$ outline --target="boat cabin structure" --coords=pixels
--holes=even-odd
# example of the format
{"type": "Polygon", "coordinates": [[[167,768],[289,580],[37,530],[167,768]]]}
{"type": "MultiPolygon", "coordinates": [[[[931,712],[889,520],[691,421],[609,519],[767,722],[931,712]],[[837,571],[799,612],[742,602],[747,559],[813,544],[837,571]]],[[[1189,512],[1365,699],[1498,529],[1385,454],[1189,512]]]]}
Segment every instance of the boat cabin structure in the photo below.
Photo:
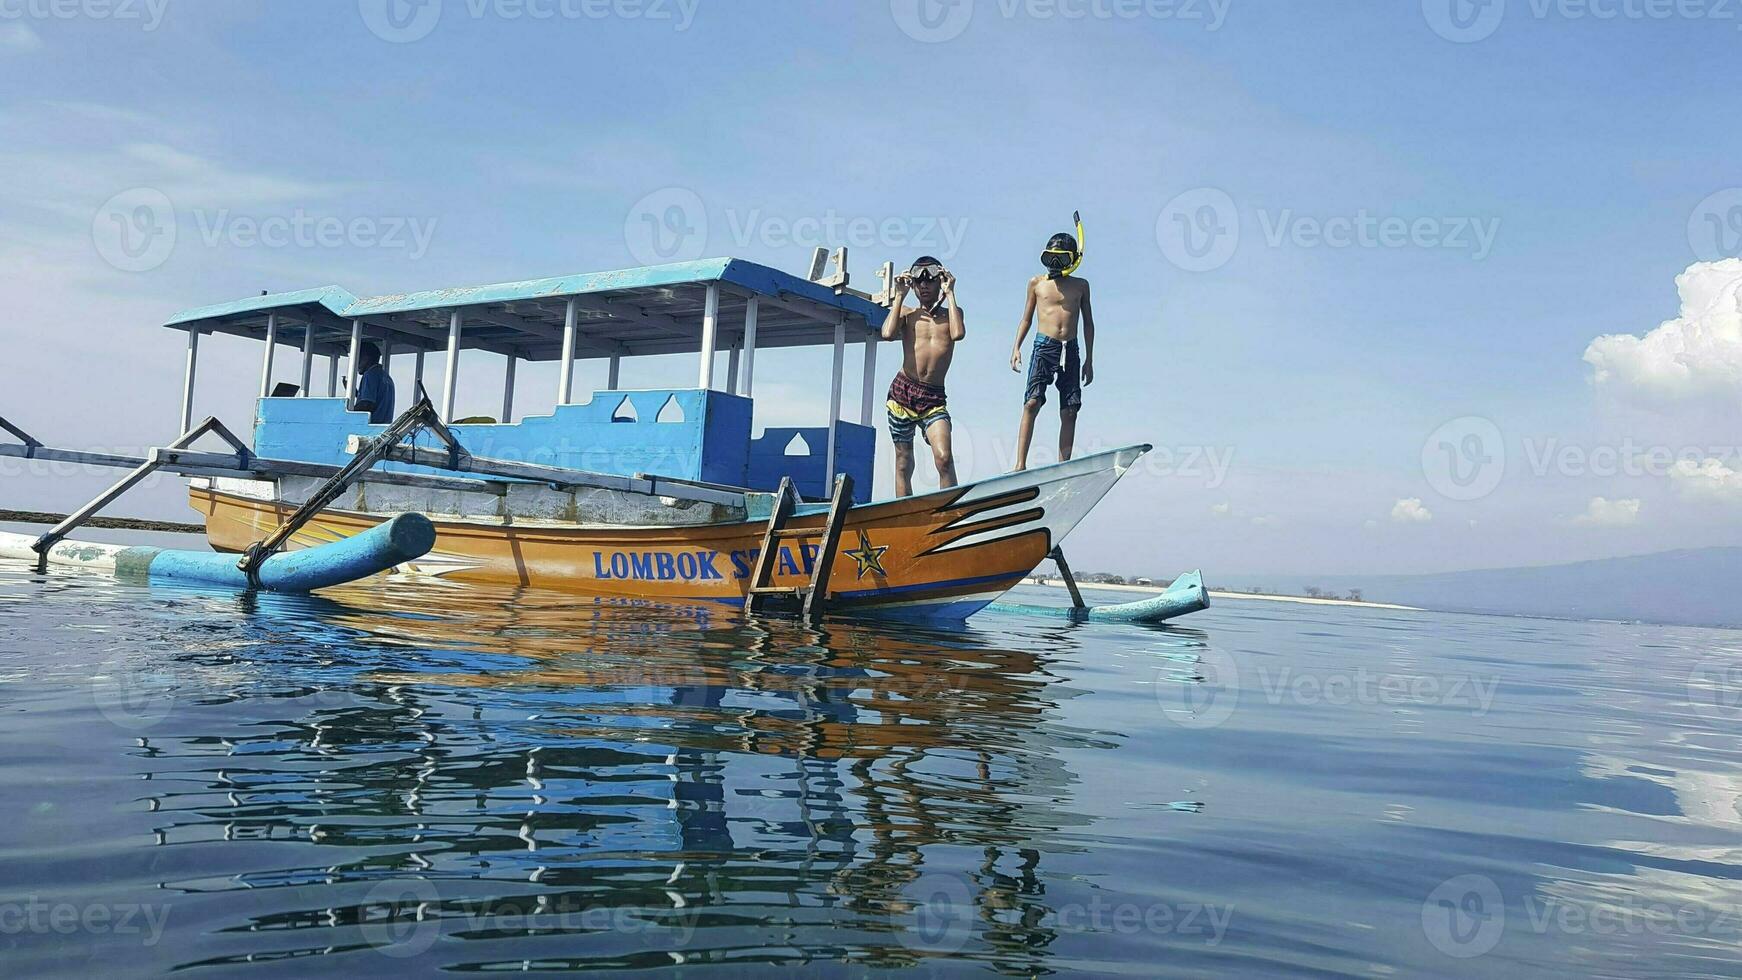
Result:
{"type": "MultiPolygon", "coordinates": [[[[363,298],[335,286],[259,296],[176,314],[165,326],[186,333],[187,359],[178,432],[192,427],[201,336],[221,333],[259,341],[264,345],[252,449],[258,456],[337,466],[349,461],[351,438],[378,436],[385,428],[351,407],[362,343],[374,342],[391,368],[394,358],[414,358],[414,389],[398,391],[400,408],[424,390],[470,453],[627,477],[646,476],[771,492],[787,477],[806,498],[825,499],[837,473],[851,476],[860,500],[868,499],[875,465],[876,353],[885,308],[869,296],[835,284],[807,279],[739,259],[718,258],[625,270],[363,298]],[[758,350],[816,346],[832,350],[827,418],[810,427],[766,427],[755,435],[754,393],[758,350]],[[500,416],[491,419],[455,418],[461,359],[478,350],[506,358],[500,416]],[[621,360],[631,356],[697,354],[694,387],[623,390],[619,386],[621,360]],[[514,411],[515,373],[520,362],[559,362],[556,405],[551,414],[517,418],[514,411]],[[845,353],[848,344],[865,345],[857,423],[842,420],[845,353]],[[575,364],[583,360],[606,360],[606,385],[580,399],[574,390],[575,364]],[[300,383],[273,385],[279,356],[300,359],[300,383]],[[440,378],[425,376],[426,357],[441,353],[440,378]],[[323,392],[315,393],[319,360],[324,360],[323,392]]],[[[396,461],[386,469],[434,474],[440,471],[396,461]]]]}

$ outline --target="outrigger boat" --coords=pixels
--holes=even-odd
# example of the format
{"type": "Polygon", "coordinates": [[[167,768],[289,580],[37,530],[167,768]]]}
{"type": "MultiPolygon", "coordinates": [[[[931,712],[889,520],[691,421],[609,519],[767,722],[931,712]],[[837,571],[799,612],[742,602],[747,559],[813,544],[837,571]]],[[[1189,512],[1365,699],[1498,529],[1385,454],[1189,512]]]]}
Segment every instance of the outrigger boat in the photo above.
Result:
{"type": "MultiPolygon", "coordinates": [[[[809,279],[726,258],[476,287],[360,299],[336,286],[254,297],[176,314],[166,325],[187,335],[181,431],[192,434],[200,337],[224,333],[264,344],[252,448],[245,447],[211,420],[235,454],[195,452],[187,436],[143,461],[116,457],[112,465],[160,466],[191,476],[190,503],[203,517],[212,548],[242,554],[291,520],[283,545],[302,549],[350,538],[404,513],[426,514],[436,527],[434,548],[399,569],[443,579],[529,586],[591,596],[746,605],[791,599],[813,615],[823,608],[929,620],[962,621],[1030,575],[1150,447],[1135,445],[914,497],[871,502],[880,388],[876,354],[891,272],[877,297],[848,288],[843,249],[831,278],[820,253],[809,279]],[[769,426],[753,437],[757,351],[816,346],[833,348],[827,418],[815,428],[769,426]],[[352,409],[360,344],[376,343],[390,369],[408,355],[422,424],[391,429],[352,409]],[[500,417],[457,419],[459,364],[482,353],[491,355],[505,371],[500,417]],[[630,389],[619,384],[624,358],[687,354],[700,358],[694,387],[630,389]],[[558,361],[560,368],[553,412],[515,419],[516,367],[522,361],[558,361]],[[847,346],[863,350],[858,421],[841,419],[847,346]],[[606,360],[606,384],[581,401],[574,397],[574,365],[586,359],[606,360]],[[443,354],[439,402],[422,401],[428,354],[443,354]],[[283,344],[300,352],[299,383],[279,383],[277,354],[283,344]],[[311,392],[316,357],[327,359],[324,397],[311,392]],[[349,383],[338,387],[341,358],[349,364],[349,383]]],[[[7,424],[25,442],[0,452],[97,461],[92,455],[49,449],[7,424]]],[[[112,491],[44,539],[61,535],[116,493],[112,491]]]]}

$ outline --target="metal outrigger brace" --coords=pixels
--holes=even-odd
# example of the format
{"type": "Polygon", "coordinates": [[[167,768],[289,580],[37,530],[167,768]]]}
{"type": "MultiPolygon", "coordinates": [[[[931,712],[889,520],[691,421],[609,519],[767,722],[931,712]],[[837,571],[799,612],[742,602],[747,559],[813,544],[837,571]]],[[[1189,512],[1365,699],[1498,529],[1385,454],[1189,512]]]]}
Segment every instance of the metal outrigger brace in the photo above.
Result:
{"type": "Polygon", "coordinates": [[[1064,556],[1061,548],[1055,546],[1047,556],[1055,562],[1063,578],[1071,596],[1074,608],[1080,610],[1088,608],[1081,596],[1074,576],[1064,556]]]}
{"type": "Polygon", "coordinates": [[[268,538],[247,547],[236,567],[248,576],[251,583],[258,584],[258,569],[265,560],[282,550],[291,537],[376,464],[385,459],[404,441],[426,428],[446,445],[450,458],[456,459],[463,451],[454,435],[443,422],[428,398],[420,389],[418,401],[392,422],[381,436],[368,441],[349,461],[319,487],[268,538]]]}
{"type": "MultiPolygon", "coordinates": [[[[205,434],[216,434],[235,450],[237,468],[244,469],[249,466],[253,455],[246,445],[214,417],[207,417],[202,423],[185,432],[167,447],[151,450],[144,462],[134,468],[120,480],[35,540],[31,547],[37,555],[38,573],[46,572],[47,554],[51,548],[105,507],[167,463],[164,454],[187,448],[205,434]]],[[[34,449],[42,446],[10,425],[4,425],[7,431],[25,440],[26,445],[34,449]]]]}

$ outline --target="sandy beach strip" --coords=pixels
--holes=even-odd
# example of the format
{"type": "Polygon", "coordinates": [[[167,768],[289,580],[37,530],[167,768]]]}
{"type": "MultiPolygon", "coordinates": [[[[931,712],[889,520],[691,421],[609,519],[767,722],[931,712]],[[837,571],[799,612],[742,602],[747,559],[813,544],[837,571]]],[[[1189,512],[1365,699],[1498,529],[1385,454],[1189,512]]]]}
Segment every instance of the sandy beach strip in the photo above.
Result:
{"type": "MultiPolygon", "coordinates": [[[[1345,599],[1218,591],[1209,592],[1212,599],[1256,600],[1318,605],[1349,606],[1378,609],[1409,611],[1422,611],[1419,607],[1367,601],[1358,601],[1345,599]]],[[[1162,586],[1150,586],[1103,584],[1078,582],[1079,588],[1087,590],[1126,591],[1157,595],[1164,590],[1162,586]]],[[[1045,579],[1040,581],[1026,580],[1024,584],[1037,585],[1056,588],[1066,588],[1062,580],[1045,579]]]]}

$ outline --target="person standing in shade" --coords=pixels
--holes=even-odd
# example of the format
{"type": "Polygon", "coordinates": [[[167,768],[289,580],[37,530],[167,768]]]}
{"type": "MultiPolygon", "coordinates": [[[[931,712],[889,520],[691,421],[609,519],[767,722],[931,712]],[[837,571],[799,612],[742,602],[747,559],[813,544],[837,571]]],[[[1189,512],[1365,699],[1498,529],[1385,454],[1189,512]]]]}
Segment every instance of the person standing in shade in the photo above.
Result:
{"type": "Polygon", "coordinates": [[[360,347],[358,363],[360,370],[351,410],[368,413],[371,424],[383,424],[391,422],[395,416],[395,387],[391,377],[381,363],[381,352],[374,343],[365,343],[360,347]]]}

